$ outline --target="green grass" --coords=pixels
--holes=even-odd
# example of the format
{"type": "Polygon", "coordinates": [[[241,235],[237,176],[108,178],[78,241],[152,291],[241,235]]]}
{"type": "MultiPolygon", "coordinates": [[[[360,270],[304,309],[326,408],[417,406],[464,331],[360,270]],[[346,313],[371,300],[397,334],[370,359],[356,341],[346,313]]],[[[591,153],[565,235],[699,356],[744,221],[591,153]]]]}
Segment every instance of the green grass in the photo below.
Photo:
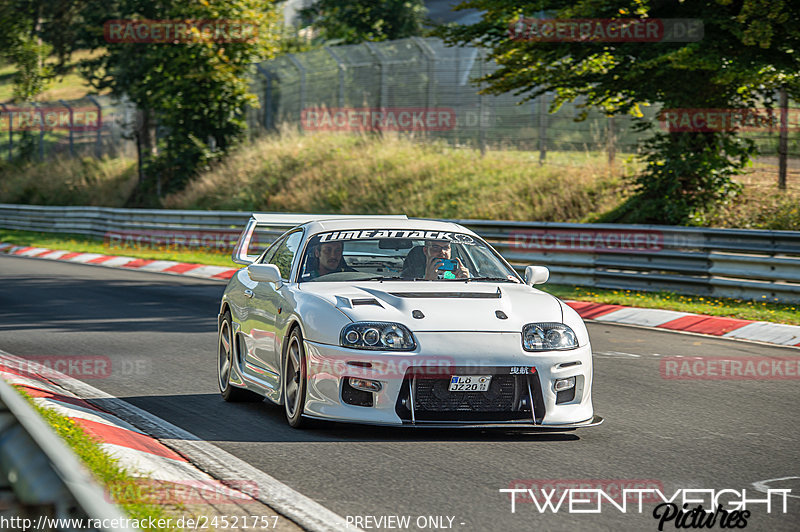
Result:
{"type": "Polygon", "coordinates": [[[232,267],[239,267],[232,261],[229,253],[221,253],[197,251],[177,251],[166,248],[133,247],[125,246],[112,246],[100,240],[93,239],[78,235],[43,233],[0,229],[0,242],[10,243],[15,245],[47,248],[55,250],[66,250],[87,253],[97,253],[109,255],[116,255],[155,260],[170,260],[183,262],[232,267]]]}
{"type": "MultiPolygon", "coordinates": [[[[90,93],[98,94],[96,90],[89,86],[81,75],[77,72],[76,65],[81,60],[98,56],[105,52],[101,50],[91,53],[83,50],[73,53],[69,65],[69,70],[64,76],[56,78],[50,83],[45,91],[35,99],[40,102],[55,102],[60,99],[69,100],[79,99],[90,93]]],[[[0,66],[0,102],[9,102],[13,94],[13,82],[16,69],[14,65],[3,62],[0,66]]],[[[109,93],[108,88],[99,94],[109,93]]],[[[56,61],[52,57],[51,62],[56,61]]]]}
{"type": "MultiPolygon", "coordinates": [[[[800,325],[799,304],[783,304],[768,300],[755,301],[674,294],[670,292],[649,292],[602,289],[552,284],[547,284],[542,288],[560,298],[647,308],[663,309],[734,318],[800,325]]],[[[0,241],[19,245],[84,252],[122,255],[146,259],[167,260],[233,267],[237,267],[227,254],[198,251],[190,252],[178,252],[167,249],[109,247],[101,241],[73,235],[60,235],[0,229],[0,241]]]]}
{"type": "MultiPolygon", "coordinates": [[[[54,431],[73,451],[91,472],[100,484],[112,495],[119,493],[121,500],[118,504],[131,519],[146,520],[151,517],[155,520],[173,517],[164,505],[153,504],[132,501],[126,494],[137,493],[141,490],[141,478],[133,476],[120,466],[117,460],[112,458],[101,449],[97,441],[91,437],[77,424],[69,418],[38,404],[22,390],[17,389],[31,404],[54,431]]],[[[171,527],[156,529],[160,532],[179,531],[183,529],[171,527]]],[[[157,530],[148,527],[142,530],[157,530]]]]}
{"type": "Polygon", "coordinates": [[[800,325],[800,304],[785,304],[763,299],[758,301],[677,294],[672,292],[647,292],[580,287],[551,284],[546,284],[542,289],[560,298],[635,307],[671,310],[683,312],[796,325],[800,325]]]}
{"type": "Polygon", "coordinates": [[[483,156],[478,149],[451,148],[446,142],[433,140],[423,143],[399,135],[303,134],[288,130],[279,135],[266,136],[240,147],[228,158],[191,182],[184,190],[167,197],[163,202],[165,208],[185,209],[240,210],[345,214],[378,214],[401,213],[416,217],[521,220],[581,221],[619,203],[626,193],[623,175],[631,169],[620,165],[610,169],[604,154],[589,152],[549,152],[547,162],[540,166],[537,152],[513,150],[487,151],[483,156]]]}

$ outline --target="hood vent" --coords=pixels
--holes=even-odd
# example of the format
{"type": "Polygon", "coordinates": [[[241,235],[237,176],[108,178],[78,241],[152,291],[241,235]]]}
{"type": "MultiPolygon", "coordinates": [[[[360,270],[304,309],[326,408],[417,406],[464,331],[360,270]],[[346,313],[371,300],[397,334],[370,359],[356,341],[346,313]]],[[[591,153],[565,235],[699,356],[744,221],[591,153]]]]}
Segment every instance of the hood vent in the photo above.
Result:
{"type": "Polygon", "coordinates": [[[361,305],[372,305],[377,306],[383,308],[383,307],[376,299],[372,298],[362,298],[360,299],[351,299],[351,304],[353,307],[361,305]]]}
{"type": "Polygon", "coordinates": [[[432,299],[447,298],[480,299],[497,299],[501,298],[501,294],[499,290],[493,293],[479,292],[397,292],[391,293],[391,295],[402,298],[428,298],[432,299]]]}

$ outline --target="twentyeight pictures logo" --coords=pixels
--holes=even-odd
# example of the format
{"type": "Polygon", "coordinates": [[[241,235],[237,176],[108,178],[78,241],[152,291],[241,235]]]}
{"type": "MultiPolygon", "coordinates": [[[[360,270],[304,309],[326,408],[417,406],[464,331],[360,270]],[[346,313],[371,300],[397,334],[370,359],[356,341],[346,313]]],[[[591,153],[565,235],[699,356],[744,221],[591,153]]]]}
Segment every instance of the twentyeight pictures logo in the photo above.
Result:
{"type": "Polygon", "coordinates": [[[213,20],[107,20],[104,25],[104,39],[110,43],[170,43],[174,44],[193,43],[231,43],[252,42],[258,37],[258,25],[251,21],[243,21],[219,19],[213,20]]]}
{"type": "Polygon", "coordinates": [[[697,42],[703,39],[704,29],[702,19],[661,19],[649,18],[639,19],[635,18],[617,19],[546,19],[522,17],[509,24],[509,36],[511,40],[537,42],[574,42],[583,43],[606,42],[635,42],[639,43],[656,42],[697,42]]]}

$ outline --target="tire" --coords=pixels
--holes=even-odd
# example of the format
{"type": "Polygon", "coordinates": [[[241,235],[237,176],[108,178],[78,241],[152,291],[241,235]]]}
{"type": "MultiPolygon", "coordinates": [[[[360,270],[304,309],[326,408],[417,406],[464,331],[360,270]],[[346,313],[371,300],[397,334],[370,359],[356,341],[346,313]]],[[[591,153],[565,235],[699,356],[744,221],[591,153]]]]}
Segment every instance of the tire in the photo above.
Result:
{"type": "Polygon", "coordinates": [[[232,319],[230,311],[226,311],[219,327],[217,365],[218,383],[221,394],[224,400],[230,402],[258,402],[264,400],[263,396],[242,388],[237,387],[231,384],[230,378],[233,367],[234,346],[233,337],[232,319]]]}
{"type": "Polygon", "coordinates": [[[294,428],[301,428],[309,423],[302,416],[304,408],[307,382],[305,354],[302,335],[299,328],[295,328],[290,335],[284,359],[282,378],[284,406],[287,423],[294,428]]]}

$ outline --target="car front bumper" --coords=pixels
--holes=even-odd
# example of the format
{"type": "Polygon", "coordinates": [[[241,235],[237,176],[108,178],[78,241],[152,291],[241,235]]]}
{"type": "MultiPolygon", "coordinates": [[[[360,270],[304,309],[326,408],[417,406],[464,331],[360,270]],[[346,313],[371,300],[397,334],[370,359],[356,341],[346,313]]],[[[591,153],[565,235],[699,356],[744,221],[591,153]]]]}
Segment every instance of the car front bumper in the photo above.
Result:
{"type": "MultiPolygon", "coordinates": [[[[358,350],[305,341],[308,384],[305,414],[312,418],[381,425],[405,425],[435,427],[509,427],[553,429],[571,429],[598,425],[603,419],[594,415],[591,396],[592,380],[592,358],[590,344],[569,351],[527,352],[522,349],[520,333],[428,332],[416,334],[418,345],[414,352],[393,352],[358,350]],[[452,374],[459,375],[492,375],[497,383],[502,382],[520,392],[513,417],[472,412],[467,402],[439,416],[419,410],[421,397],[413,398],[414,390],[425,388],[434,402],[464,392],[447,392],[446,384],[452,374]],[[382,390],[372,393],[371,406],[357,406],[343,401],[344,381],[351,377],[381,382],[382,390]],[[574,397],[566,401],[554,389],[555,381],[575,377],[574,397]],[[417,379],[441,379],[444,383],[432,387],[431,382],[414,382],[415,375],[417,379]]],[[[481,391],[472,397],[482,398],[481,391]]]]}

